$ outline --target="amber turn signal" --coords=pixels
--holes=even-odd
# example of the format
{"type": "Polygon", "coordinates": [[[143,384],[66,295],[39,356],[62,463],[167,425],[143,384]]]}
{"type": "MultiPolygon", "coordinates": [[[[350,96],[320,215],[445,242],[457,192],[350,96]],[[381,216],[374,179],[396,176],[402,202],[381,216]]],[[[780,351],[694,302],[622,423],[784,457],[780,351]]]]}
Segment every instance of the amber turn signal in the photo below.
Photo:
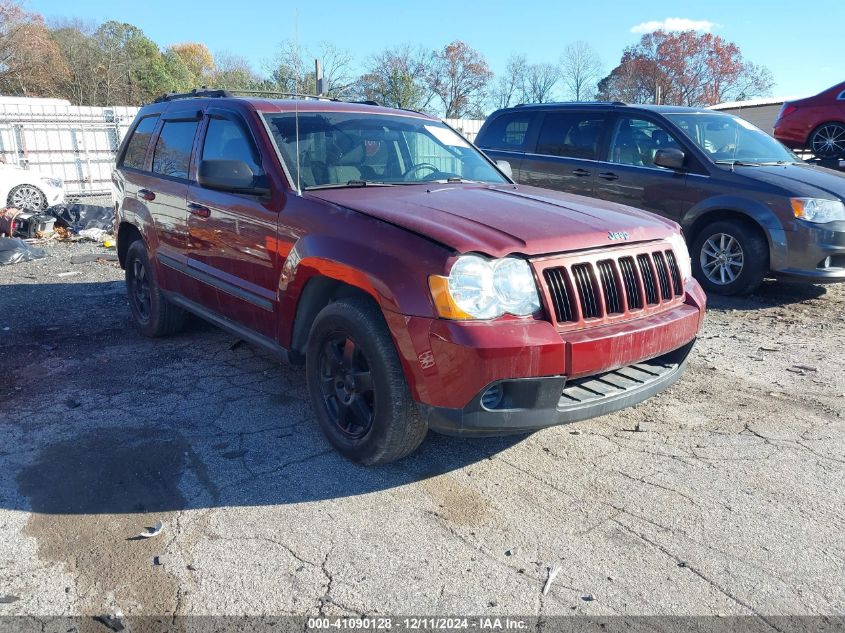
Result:
{"type": "Polygon", "coordinates": [[[459,320],[473,319],[473,317],[458,306],[450,294],[448,277],[437,275],[431,275],[429,278],[429,284],[434,305],[440,317],[445,318],[459,320]]]}

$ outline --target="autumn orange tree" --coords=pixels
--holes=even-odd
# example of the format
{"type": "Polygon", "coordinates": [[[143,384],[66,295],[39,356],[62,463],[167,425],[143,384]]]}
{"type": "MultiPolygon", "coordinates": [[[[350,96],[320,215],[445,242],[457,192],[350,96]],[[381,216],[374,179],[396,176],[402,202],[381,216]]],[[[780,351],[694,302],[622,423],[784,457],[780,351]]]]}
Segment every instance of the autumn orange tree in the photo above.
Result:
{"type": "Polygon", "coordinates": [[[697,33],[693,31],[669,32],[659,30],[643,35],[639,43],[625,49],[619,65],[599,83],[599,98],[632,102],[649,102],[690,106],[711,105],[728,100],[749,98],[769,94],[773,84],[771,73],[764,67],[751,63],[744,58],[738,45],[710,33],[697,33]]]}
{"type": "Polygon", "coordinates": [[[56,96],[58,80],[67,73],[67,67],[57,46],[45,25],[42,16],[27,11],[18,3],[11,0],[0,0],[0,93],[28,96],[56,96]]]}

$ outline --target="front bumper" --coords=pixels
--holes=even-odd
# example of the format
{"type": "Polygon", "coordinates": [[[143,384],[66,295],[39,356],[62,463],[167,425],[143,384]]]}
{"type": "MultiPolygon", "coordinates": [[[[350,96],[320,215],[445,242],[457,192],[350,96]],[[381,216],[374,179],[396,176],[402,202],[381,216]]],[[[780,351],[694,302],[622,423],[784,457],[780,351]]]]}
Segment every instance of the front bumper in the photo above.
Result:
{"type": "Polygon", "coordinates": [[[43,189],[46,198],[48,207],[60,205],[65,203],[65,193],[64,189],[45,185],[43,189]]]}
{"type": "Polygon", "coordinates": [[[639,403],[671,386],[682,375],[694,341],[678,349],[653,359],[594,376],[568,381],[565,376],[499,381],[478,394],[469,405],[461,409],[418,405],[430,429],[448,435],[481,437],[522,433],[608,414],[639,403]],[[498,402],[493,406],[489,406],[488,393],[496,394],[498,402]]]}
{"type": "Polygon", "coordinates": [[[772,275],[786,280],[805,281],[813,283],[830,283],[845,282],[845,222],[835,222],[828,225],[819,225],[797,220],[795,230],[784,232],[786,240],[786,256],[777,268],[772,270],[772,275]]]}
{"type": "Polygon", "coordinates": [[[549,321],[534,319],[504,319],[482,322],[462,322],[385,313],[389,326],[394,335],[411,392],[433,429],[449,432],[485,434],[519,432],[602,414],[636,403],[671,384],[683,370],[682,363],[702,324],[706,299],[697,281],[689,280],[683,302],[666,310],[633,319],[568,331],[561,331],[549,321]],[[659,371],[660,380],[644,380],[642,388],[625,388],[624,393],[607,394],[607,400],[585,403],[581,413],[559,404],[564,390],[612,372],[663,357],[678,365],[670,372],[659,371]],[[505,392],[501,407],[480,407],[482,395],[492,386],[500,384],[505,392]],[[685,350],[679,362],[666,355],[685,350]]]}

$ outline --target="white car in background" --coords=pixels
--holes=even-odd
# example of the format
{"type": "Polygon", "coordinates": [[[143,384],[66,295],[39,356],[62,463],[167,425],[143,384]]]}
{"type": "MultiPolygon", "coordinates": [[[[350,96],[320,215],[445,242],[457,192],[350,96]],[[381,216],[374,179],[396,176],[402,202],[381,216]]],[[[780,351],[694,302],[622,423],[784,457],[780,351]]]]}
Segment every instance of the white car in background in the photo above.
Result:
{"type": "Polygon", "coordinates": [[[40,173],[34,170],[23,169],[14,165],[0,164],[0,206],[12,207],[31,210],[42,210],[65,202],[64,184],[62,179],[40,173]]]}

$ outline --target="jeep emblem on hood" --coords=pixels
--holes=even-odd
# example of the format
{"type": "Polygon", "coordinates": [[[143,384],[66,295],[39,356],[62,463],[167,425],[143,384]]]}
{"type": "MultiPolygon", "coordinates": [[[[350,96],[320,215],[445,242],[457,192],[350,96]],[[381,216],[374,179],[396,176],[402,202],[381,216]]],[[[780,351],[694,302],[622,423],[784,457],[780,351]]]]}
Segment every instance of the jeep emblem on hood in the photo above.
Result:
{"type": "Polygon", "coordinates": [[[617,232],[608,232],[608,240],[628,240],[629,236],[628,232],[622,231],[617,232]]]}

